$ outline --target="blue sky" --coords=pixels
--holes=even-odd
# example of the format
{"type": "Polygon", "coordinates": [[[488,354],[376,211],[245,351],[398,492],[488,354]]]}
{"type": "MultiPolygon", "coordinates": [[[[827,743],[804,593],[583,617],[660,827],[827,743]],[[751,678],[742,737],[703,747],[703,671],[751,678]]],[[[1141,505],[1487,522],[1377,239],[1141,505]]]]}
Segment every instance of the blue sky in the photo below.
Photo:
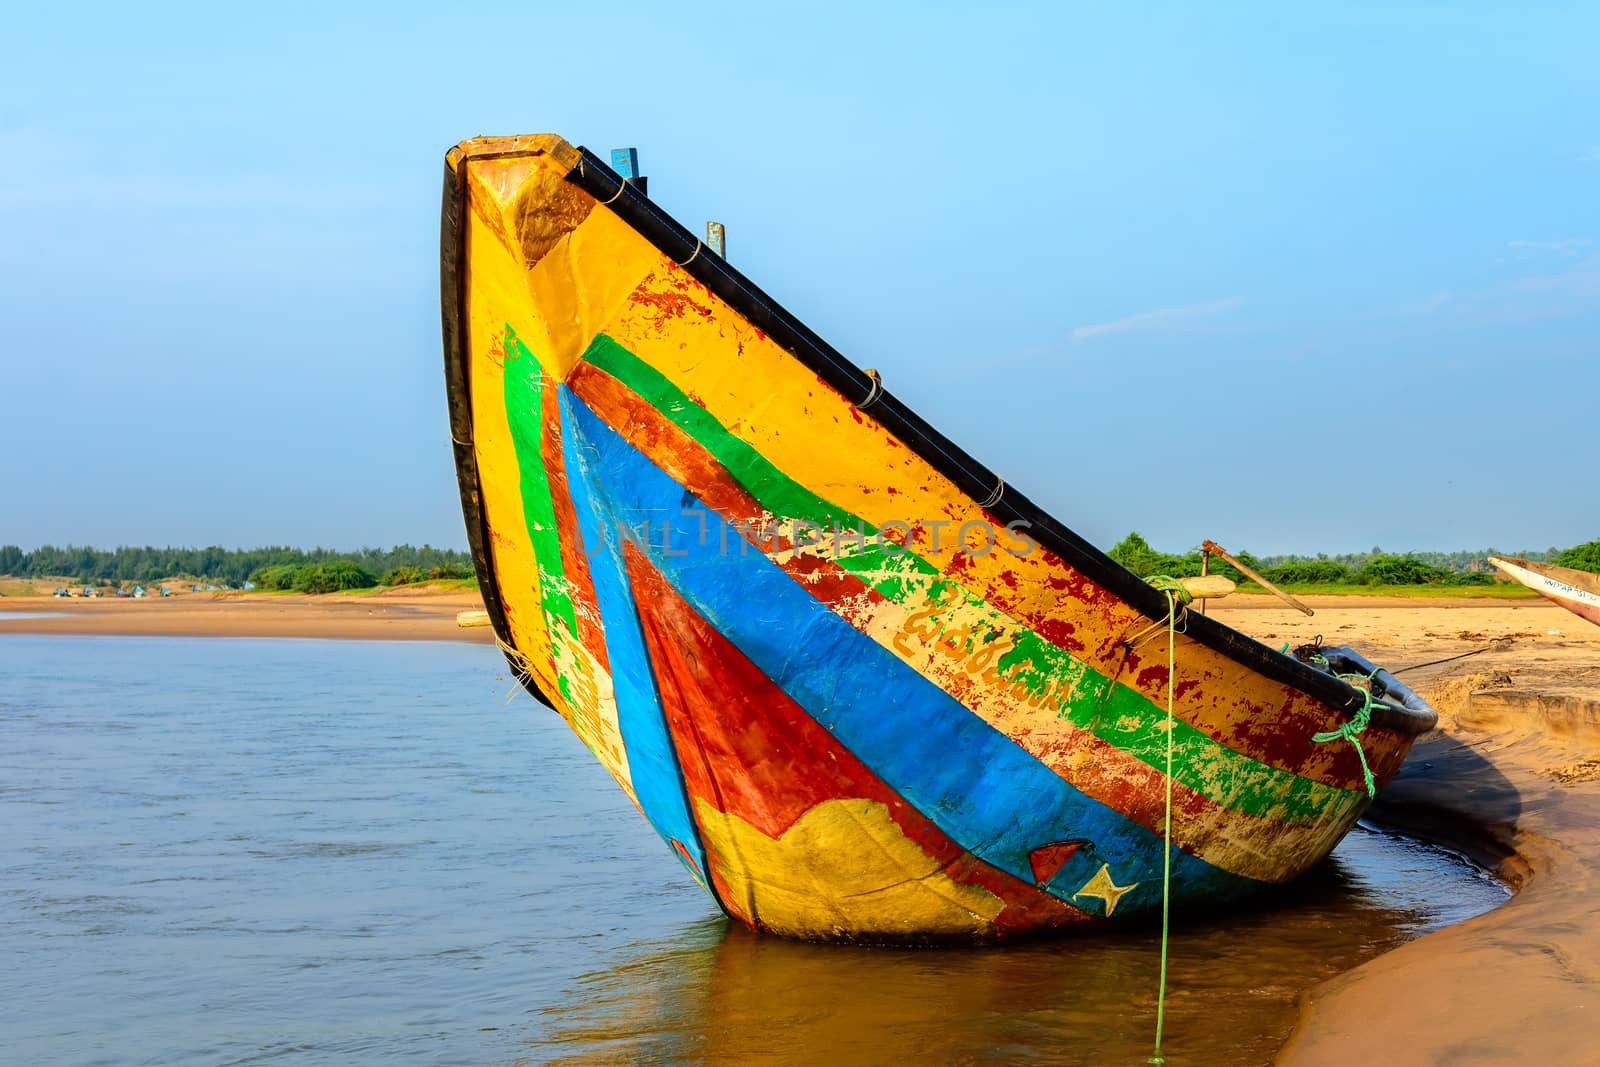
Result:
{"type": "Polygon", "coordinates": [[[441,5],[256,5],[248,11],[31,6],[9,14],[0,84],[0,382],[0,543],[463,544],[445,417],[437,324],[437,211],[444,149],[472,134],[552,131],[597,150],[637,145],[653,197],[689,226],[723,220],[732,261],[956,440],[1094,542],[1107,546],[1132,528],[1169,550],[1211,539],[1257,552],[1568,545],[1600,534],[1600,8],[1332,5],[1148,6],[1138,15],[1055,5],[670,5],[666,3],[445,8],[441,5]]]}

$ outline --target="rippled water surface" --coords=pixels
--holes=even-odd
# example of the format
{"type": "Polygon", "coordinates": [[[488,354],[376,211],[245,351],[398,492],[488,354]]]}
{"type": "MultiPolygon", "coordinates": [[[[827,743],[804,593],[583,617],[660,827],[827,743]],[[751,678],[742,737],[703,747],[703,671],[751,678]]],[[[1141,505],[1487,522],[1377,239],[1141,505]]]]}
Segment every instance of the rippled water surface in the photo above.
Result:
{"type": "MultiPolygon", "coordinates": [[[[523,695],[502,706],[509,679],[494,648],[470,644],[35,636],[0,635],[0,1056],[14,1063],[441,1063],[822,1062],[1143,1063],[1153,1028],[1158,941],[1150,931],[983,951],[871,950],[777,943],[729,927],[561,721],[523,695]]],[[[1299,991],[1427,930],[1486,910],[1505,898],[1501,888],[1449,853],[1358,829],[1323,870],[1275,905],[1178,926],[1173,937],[1167,1022],[1169,1064],[1264,1063],[1291,1029],[1299,991]]]]}

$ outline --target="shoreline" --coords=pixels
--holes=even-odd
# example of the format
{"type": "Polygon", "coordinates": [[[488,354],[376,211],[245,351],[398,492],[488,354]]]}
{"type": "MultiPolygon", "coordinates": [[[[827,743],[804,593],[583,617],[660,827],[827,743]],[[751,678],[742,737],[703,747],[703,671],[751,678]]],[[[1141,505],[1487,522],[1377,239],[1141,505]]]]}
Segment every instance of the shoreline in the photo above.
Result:
{"type": "MultiPolygon", "coordinates": [[[[1209,614],[1265,642],[1350,644],[1397,672],[1440,711],[1440,728],[1419,740],[1401,772],[1366,816],[1381,827],[1458,849],[1517,890],[1504,906],[1410,942],[1303,993],[1299,1020],[1275,1061],[1295,1065],[1344,1064],[1364,1058],[1390,1063],[1570,1061],[1589,1039],[1595,1012],[1588,986],[1600,974],[1600,859],[1593,859],[1600,844],[1600,629],[1546,601],[1485,598],[1308,597],[1317,616],[1306,617],[1267,595],[1242,595],[1210,603],[1209,614]]],[[[153,600],[76,600],[42,597],[0,599],[0,639],[6,633],[494,641],[490,627],[458,628],[455,613],[483,607],[476,591],[402,587],[380,593],[311,595],[222,592],[153,600]]]]}
{"type": "Polygon", "coordinates": [[[1499,908],[1408,942],[1302,994],[1300,1019],[1275,1062],[1292,1065],[1578,1062],[1591,1039],[1595,1011],[1589,983],[1600,978],[1600,859],[1594,859],[1600,840],[1600,629],[1550,602],[1503,601],[1499,604],[1316,604],[1312,619],[1285,608],[1232,603],[1211,613],[1263,640],[1347,642],[1396,671],[1440,712],[1440,728],[1420,739],[1397,777],[1376,800],[1366,818],[1384,828],[1462,851],[1515,890],[1499,908]],[[1467,652],[1474,655],[1444,663],[1431,662],[1467,652]]]}
{"type": "Polygon", "coordinates": [[[453,640],[492,644],[495,638],[490,627],[461,628],[456,625],[456,612],[482,609],[482,598],[474,590],[445,590],[404,586],[377,593],[343,594],[248,593],[233,591],[183,594],[167,598],[119,599],[102,598],[10,597],[0,600],[0,638],[6,633],[210,637],[288,637],[334,639],[453,640]]]}
{"type": "Polygon", "coordinates": [[[1593,858],[1600,793],[1593,780],[1594,758],[1560,763],[1574,753],[1570,746],[1529,727],[1525,719],[1484,728],[1461,726],[1430,737],[1416,747],[1417,764],[1407,766],[1374,806],[1369,817],[1380,827],[1459,849],[1515,889],[1510,900],[1491,911],[1410,942],[1303,993],[1299,1021],[1275,1062],[1292,1065],[1342,1065],[1363,1057],[1394,1064],[1576,1062],[1591,1039],[1594,1009],[1590,986],[1600,973],[1600,908],[1591,893],[1600,867],[1593,858]]]}
{"type": "MultiPolygon", "coordinates": [[[[1579,1062],[1591,1038],[1596,1009],[1591,984],[1600,977],[1600,859],[1600,691],[1576,695],[1511,672],[1508,686],[1504,658],[1435,683],[1447,726],[1417,743],[1412,758],[1372,807],[1369,817],[1384,828],[1457,848],[1515,889],[1512,898],[1492,911],[1409,942],[1303,994],[1300,1019],[1277,1062],[1295,1065],[1347,1064],[1364,1057],[1395,1064],[1579,1062]]],[[[1600,677],[1599,639],[1591,643],[1589,671],[1600,677]]]]}
{"type": "MultiPolygon", "coordinates": [[[[459,628],[454,621],[458,611],[483,610],[482,597],[474,590],[432,588],[422,584],[368,592],[316,594],[225,591],[180,594],[169,598],[62,598],[45,595],[0,597],[0,633],[239,637],[295,637],[337,639],[454,640],[494,643],[490,627],[459,628]]],[[[1298,597],[1323,615],[1378,612],[1402,628],[1415,620],[1390,613],[1549,610],[1558,622],[1567,613],[1541,599],[1478,597],[1429,598],[1340,594],[1304,594],[1298,597]]],[[[1279,639],[1279,629],[1293,629],[1303,617],[1269,594],[1249,593],[1209,602],[1209,613],[1267,643],[1279,639]],[[1276,617],[1287,612],[1293,617],[1281,624],[1276,617]]],[[[1452,615],[1452,620],[1469,621],[1465,615],[1452,615]]]]}

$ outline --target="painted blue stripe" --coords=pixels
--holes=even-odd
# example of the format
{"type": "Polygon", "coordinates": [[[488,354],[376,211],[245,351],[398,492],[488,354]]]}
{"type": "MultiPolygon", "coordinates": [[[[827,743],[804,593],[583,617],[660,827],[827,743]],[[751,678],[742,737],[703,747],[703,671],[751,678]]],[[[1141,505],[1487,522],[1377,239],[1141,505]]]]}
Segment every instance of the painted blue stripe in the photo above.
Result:
{"type": "MultiPolygon", "coordinates": [[[[617,706],[618,720],[635,794],[647,820],[664,840],[681,842],[704,872],[706,859],[687,806],[686,793],[657,690],[624,565],[621,543],[614,523],[601,521],[593,502],[604,498],[596,477],[595,450],[578,446],[571,408],[576,399],[564,384],[559,387],[564,462],[569,489],[600,613],[617,706]]],[[[704,887],[706,881],[691,868],[691,872],[704,887]]]]}
{"type": "MultiPolygon", "coordinates": [[[[823,605],[757,549],[746,552],[742,535],[612,430],[579,399],[572,397],[570,423],[582,441],[597,509],[639,545],[680,594],[790,696],[889,785],[961,846],[1001,869],[1032,883],[1029,851],[1051,842],[1088,839],[1045,888],[1068,901],[1106,862],[1117,885],[1139,884],[1117,906],[1118,916],[1159,905],[1163,842],[1158,835],[1083,793],[948,694],[823,605]]],[[[1221,870],[1192,855],[1173,849],[1174,898],[1218,899],[1257,889],[1262,883],[1221,870]]],[[[1094,911],[1099,902],[1085,897],[1077,903],[1094,911]]]]}

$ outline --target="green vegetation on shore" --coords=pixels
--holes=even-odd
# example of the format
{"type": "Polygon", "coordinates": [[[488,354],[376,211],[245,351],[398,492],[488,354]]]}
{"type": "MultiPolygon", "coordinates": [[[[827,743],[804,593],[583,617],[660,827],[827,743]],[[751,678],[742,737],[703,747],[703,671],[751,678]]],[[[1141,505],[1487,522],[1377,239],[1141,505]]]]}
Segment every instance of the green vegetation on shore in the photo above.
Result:
{"type": "MultiPolygon", "coordinates": [[[[1236,553],[1241,562],[1281,588],[1294,592],[1440,596],[1513,596],[1536,595],[1519,584],[1503,579],[1487,562],[1487,556],[1503,554],[1492,548],[1480,552],[1388,554],[1375,547],[1371,553],[1309,557],[1291,555],[1257,558],[1246,552],[1236,553]]],[[[1199,547],[1181,555],[1156,551],[1138,532],[1132,532],[1108,552],[1113,558],[1144,578],[1158,573],[1178,578],[1199,575],[1202,555],[1199,547]]],[[[1600,539],[1562,551],[1503,553],[1534,559],[1546,559],[1558,565],[1600,573],[1600,539]]],[[[1209,573],[1225,575],[1247,588],[1254,588],[1237,569],[1214,557],[1208,564],[1209,573]]]]}
{"type": "Polygon", "coordinates": [[[1548,561],[1559,566],[1596,573],[1600,573],[1600,539],[1566,549],[1548,561]]]}
{"type": "MultiPolygon", "coordinates": [[[[305,550],[278,546],[252,549],[121,547],[110,551],[78,546],[45,546],[30,552],[13,545],[0,545],[0,575],[21,579],[65,577],[85,585],[145,584],[176,576],[238,588],[248,581],[267,591],[327,592],[430,582],[456,587],[477,587],[468,553],[429,546],[399,545],[389,549],[365,548],[348,553],[324,548],[305,550]]],[[[1292,555],[1258,557],[1240,551],[1237,558],[1280,587],[1297,592],[1439,596],[1533,596],[1520,585],[1503,580],[1485,561],[1498,550],[1389,553],[1375,547],[1371,552],[1311,557],[1292,555]]],[[[1155,549],[1135,531],[1111,548],[1110,555],[1139,575],[1193,576],[1200,573],[1201,553],[1197,547],[1179,555],[1155,549]]],[[[1599,539],[1568,548],[1506,553],[1600,574],[1599,539]]],[[[1229,577],[1248,589],[1256,587],[1225,561],[1212,559],[1207,570],[1229,577]]]]}
{"type": "Polygon", "coordinates": [[[271,591],[292,591],[310,593],[320,593],[369,588],[380,585],[388,587],[437,581],[460,582],[474,577],[469,563],[444,562],[425,569],[419,566],[405,565],[387,571],[379,578],[360,565],[347,560],[334,560],[324,562],[275,564],[260,568],[251,573],[249,580],[260,588],[271,591]]]}
{"type": "Polygon", "coordinates": [[[81,584],[148,583],[179,576],[236,587],[248,580],[264,584],[254,577],[259,572],[273,571],[276,579],[291,573],[288,583],[270,588],[330,591],[326,588],[358,588],[382,583],[388,585],[439,578],[458,579],[472,576],[472,564],[467,552],[406,544],[387,549],[367,548],[348,552],[322,548],[307,550],[278,546],[249,549],[146,547],[122,546],[110,551],[81,546],[44,546],[31,552],[14,545],[0,545],[0,574],[19,578],[68,577],[81,584]]]}

